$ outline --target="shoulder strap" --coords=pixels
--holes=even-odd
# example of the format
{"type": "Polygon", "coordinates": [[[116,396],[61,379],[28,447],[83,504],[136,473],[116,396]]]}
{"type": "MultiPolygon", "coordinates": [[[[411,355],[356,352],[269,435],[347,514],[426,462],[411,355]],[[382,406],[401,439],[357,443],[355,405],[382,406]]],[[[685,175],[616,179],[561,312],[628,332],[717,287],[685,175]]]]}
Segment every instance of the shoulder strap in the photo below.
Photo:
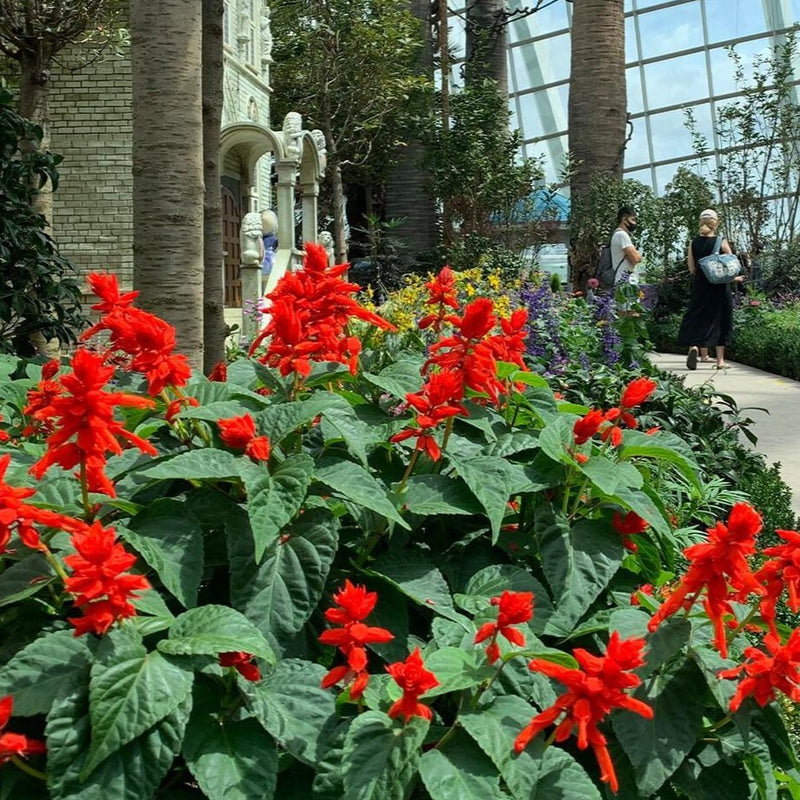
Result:
{"type": "Polygon", "coordinates": [[[712,255],[718,255],[720,251],[723,237],[717,235],[712,255]]]}

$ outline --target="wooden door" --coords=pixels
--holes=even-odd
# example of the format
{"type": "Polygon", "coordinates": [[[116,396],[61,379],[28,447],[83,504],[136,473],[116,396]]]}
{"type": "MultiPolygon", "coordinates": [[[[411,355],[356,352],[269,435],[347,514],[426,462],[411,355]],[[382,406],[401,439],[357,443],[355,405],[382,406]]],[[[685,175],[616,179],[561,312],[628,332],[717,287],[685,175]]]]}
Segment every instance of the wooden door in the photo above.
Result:
{"type": "Polygon", "coordinates": [[[222,207],[223,241],[225,272],[224,279],[225,301],[225,307],[242,308],[242,292],[240,268],[240,216],[239,207],[232,192],[227,187],[222,187],[222,207]]]}

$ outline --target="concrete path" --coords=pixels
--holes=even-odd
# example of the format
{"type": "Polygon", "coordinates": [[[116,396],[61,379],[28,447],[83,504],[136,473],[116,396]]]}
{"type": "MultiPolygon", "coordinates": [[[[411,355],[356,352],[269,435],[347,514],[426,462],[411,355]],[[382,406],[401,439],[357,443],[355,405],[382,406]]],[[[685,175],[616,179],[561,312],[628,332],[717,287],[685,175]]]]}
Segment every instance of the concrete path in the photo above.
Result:
{"type": "Polygon", "coordinates": [[[696,371],[689,371],[686,366],[686,357],[672,354],[652,353],[649,358],[661,368],[686,377],[686,386],[697,386],[708,381],[717,390],[734,398],[740,410],[749,407],[767,408],[769,413],[752,409],[746,412],[755,422],[751,429],[759,439],[755,449],[766,456],[769,463],[780,462],[782,476],[793,492],[793,506],[795,513],[800,514],[800,382],[796,381],[733,362],[728,362],[728,367],[722,371],[714,370],[714,361],[698,363],[696,371]]]}

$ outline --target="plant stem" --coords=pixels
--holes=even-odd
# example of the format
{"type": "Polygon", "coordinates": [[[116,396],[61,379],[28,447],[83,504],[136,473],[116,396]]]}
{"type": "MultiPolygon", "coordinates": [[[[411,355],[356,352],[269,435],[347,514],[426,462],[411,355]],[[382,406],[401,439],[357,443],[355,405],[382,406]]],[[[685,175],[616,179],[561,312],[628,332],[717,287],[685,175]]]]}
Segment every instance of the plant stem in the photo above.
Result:
{"type": "Polygon", "coordinates": [[[736,637],[747,624],[749,624],[758,611],[758,604],[755,604],[742,621],[728,634],[726,642],[729,646],[736,637]]]}
{"type": "Polygon", "coordinates": [[[445,450],[454,426],[454,417],[449,417],[447,421],[441,449],[444,451],[445,450]]]}
{"type": "Polygon", "coordinates": [[[63,567],[58,560],[49,549],[45,548],[44,550],[41,550],[49,564],[51,565],[58,576],[65,583],[68,577],[63,567]]]}
{"type": "Polygon", "coordinates": [[[94,512],[89,500],[87,470],[85,460],[82,460],[80,467],[80,479],[82,498],[87,523],[91,523],[93,520],[93,516],[94,512]]]}
{"type": "Polygon", "coordinates": [[[46,781],[47,777],[44,773],[30,766],[17,756],[12,754],[10,761],[17,767],[24,772],[39,780],[46,781]]]}
{"type": "Polygon", "coordinates": [[[399,485],[397,489],[397,494],[400,494],[405,488],[407,482],[418,459],[420,452],[419,450],[415,450],[411,458],[399,485]]]}

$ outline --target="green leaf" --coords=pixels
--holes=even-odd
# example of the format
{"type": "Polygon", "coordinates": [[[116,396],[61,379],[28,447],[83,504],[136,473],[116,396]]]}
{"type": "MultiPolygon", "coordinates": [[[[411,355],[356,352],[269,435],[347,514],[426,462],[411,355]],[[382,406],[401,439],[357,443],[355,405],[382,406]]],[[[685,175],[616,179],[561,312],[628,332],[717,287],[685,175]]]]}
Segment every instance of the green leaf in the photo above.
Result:
{"type": "Polygon", "coordinates": [[[203,449],[184,453],[163,459],[156,464],[136,473],[136,475],[155,480],[171,480],[175,479],[196,480],[225,480],[238,479],[242,465],[248,463],[244,456],[212,448],[203,449]]]}
{"type": "Polygon", "coordinates": [[[500,800],[507,795],[500,793],[498,771],[478,746],[461,733],[443,750],[430,750],[422,756],[419,766],[420,775],[432,800],[500,800]]]}
{"type": "Polygon", "coordinates": [[[178,707],[153,727],[106,758],[86,779],[82,777],[91,742],[91,725],[84,694],[72,694],[55,702],[47,718],[46,735],[49,797],[53,800],[138,800],[152,797],[166,774],[179,750],[191,708],[191,692],[178,707]]]}
{"type": "Polygon", "coordinates": [[[206,796],[211,800],[253,800],[257,798],[267,800],[273,797],[278,774],[278,755],[273,739],[254,718],[235,721],[215,713],[219,708],[219,698],[213,693],[196,691],[194,706],[186,731],[182,749],[186,764],[206,796]]]}
{"type": "Polygon", "coordinates": [[[643,478],[640,472],[631,464],[613,462],[602,454],[591,457],[584,465],[578,465],[579,470],[589,478],[592,484],[605,494],[614,495],[619,487],[639,489],[643,483],[643,478]]]}
{"type": "Polygon", "coordinates": [[[417,772],[421,746],[428,728],[428,721],[418,717],[412,717],[406,725],[395,722],[381,712],[367,711],[357,717],[348,731],[343,752],[345,796],[350,800],[406,800],[417,772]]]}
{"type": "Polygon", "coordinates": [[[0,671],[0,696],[13,695],[13,716],[32,716],[38,714],[46,714],[57,697],[74,688],[85,685],[88,681],[93,641],[88,637],[75,637],[73,629],[69,629],[41,635],[12,658],[0,671]]]}
{"type": "Polygon", "coordinates": [[[416,603],[438,614],[459,621],[460,615],[455,611],[448,586],[442,574],[429,558],[418,550],[405,549],[391,551],[378,558],[367,572],[385,579],[416,603]]]}
{"type": "Polygon", "coordinates": [[[461,724],[496,766],[516,800],[600,800],[601,796],[595,785],[580,765],[567,753],[555,746],[544,748],[544,736],[540,736],[519,755],[514,755],[514,740],[538,712],[518,696],[502,696],[494,699],[489,705],[462,713],[460,717],[461,724]]]}
{"type": "Polygon", "coordinates": [[[217,401],[195,407],[189,407],[182,409],[180,416],[185,419],[197,419],[211,422],[241,416],[248,412],[252,414],[260,411],[265,406],[265,398],[259,396],[260,402],[250,398],[242,399],[217,401]]]}
{"type": "Polygon", "coordinates": [[[422,516],[447,515],[469,515],[481,513],[482,507],[462,479],[454,476],[431,474],[410,477],[403,498],[405,506],[410,513],[422,516]]]}
{"type": "Polygon", "coordinates": [[[260,682],[241,685],[249,709],[260,723],[275,739],[279,745],[305,764],[315,767],[326,745],[326,740],[336,725],[334,696],[331,692],[320,688],[320,684],[327,671],[320,665],[297,659],[286,659],[279,662],[272,673],[260,682]]]}
{"type": "Polygon", "coordinates": [[[367,448],[375,442],[371,427],[359,419],[350,405],[343,407],[338,406],[325,409],[322,413],[322,419],[321,428],[326,444],[339,439],[345,442],[349,451],[364,467],[368,467],[367,456],[367,448]]]}
{"type": "Polygon", "coordinates": [[[623,711],[617,712],[613,718],[613,730],[635,769],[637,785],[644,796],[649,796],[658,790],[680,765],[695,743],[700,732],[705,704],[705,683],[696,665],[690,661],[684,661],[680,666],[658,676],[637,691],[635,697],[645,702],[653,708],[655,718],[648,720],[634,713],[623,711]]]}
{"type": "Polygon", "coordinates": [[[527,430],[517,430],[507,433],[501,434],[494,443],[487,447],[487,455],[498,457],[506,457],[523,452],[539,450],[538,432],[527,430]]]}
{"type": "Polygon", "coordinates": [[[647,639],[646,664],[636,670],[636,674],[644,679],[680,652],[690,639],[692,628],[690,621],[684,618],[673,618],[661,624],[655,632],[650,634],[647,626],[651,618],[647,613],[635,608],[619,609],[610,616],[609,631],[617,631],[622,639],[638,637],[647,639]]]}
{"type": "Polygon", "coordinates": [[[482,505],[489,519],[492,531],[493,543],[497,541],[502,521],[508,510],[507,505],[510,494],[510,485],[512,481],[512,468],[503,458],[491,456],[481,456],[467,460],[448,455],[449,459],[472,492],[482,505]]]}
{"type": "Polygon", "coordinates": [[[193,607],[197,601],[197,592],[202,578],[204,561],[202,529],[186,503],[167,498],[158,498],[128,522],[128,529],[119,528],[119,533],[144,559],[156,572],[167,590],[185,607],[193,607]]]}
{"type": "Polygon", "coordinates": [[[414,354],[392,364],[383,369],[379,375],[366,372],[361,375],[364,379],[381,389],[399,399],[405,399],[406,394],[417,392],[422,385],[421,369],[425,360],[414,354]]]}
{"type": "Polygon", "coordinates": [[[81,779],[85,780],[99,764],[122,747],[136,739],[178,709],[190,693],[194,674],[157,652],[147,652],[142,643],[127,630],[120,628],[110,633],[106,638],[91,671],[89,690],[89,704],[92,727],[92,744],[81,772],[81,779]]]}
{"type": "Polygon", "coordinates": [[[444,647],[430,653],[425,660],[425,667],[434,674],[441,684],[427,692],[424,697],[429,697],[473,687],[492,677],[496,670],[488,665],[484,652],[475,650],[467,651],[457,647],[444,647]]]}
{"type": "Polygon", "coordinates": [[[407,529],[409,526],[388,498],[385,487],[362,467],[352,462],[332,459],[324,459],[316,465],[314,477],[338,495],[358,505],[373,511],[407,529]]]}
{"type": "Polygon", "coordinates": [[[344,399],[333,393],[317,391],[311,398],[301,401],[296,401],[269,406],[256,417],[258,428],[266,433],[273,445],[279,444],[291,433],[309,423],[326,410],[334,407],[349,408],[349,404],[344,399]]]}
{"type": "Polygon", "coordinates": [[[578,418],[575,414],[560,413],[549,421],[541,431],[539,437],[539,444],[542,451],[553,461],[572,464],[572,460],[567,451],[575,447],[575,443],[573,431],[574,424],[578,418]]]}
{"type": "Polygon", "coordinates": [[[254,556],[256,561],[260,561],[267,547],[271,545],[301,508],[312,479],[314,463],[310,456],[302,454],[289,457],[269,474],[265,468],[252,465],[242,471],[248,498],[247,508],[254,536],[255,546],[254,556]]]}
{"type": "Polygon", "coordinates": [[[231,568],[231,598],[234,605],[261,630],[270,632],[281,642],[288,641],[301,629],[313,612],[322,594],[338,545],[338,521],[325,507],[306,511],[286,529],[283,536],[271,544],[262,563],[255,564],[252,542],[249,537],[236,536],[229,530],[228,540],[231,568]]]}
{"type": "Polygon", "coordinates": [[[616,490],[613,498],[637,514],[649,523],[656,532],[662,535],[668,535],[671,530],[669,523],[656,505],[648,495],[644,489],[638,490],[620,486],[616,490]]]}
{"type": "Polygon", "coordinates": [[[34,553],[25,557],[20,561],[13,564],[0,574],[0,607],[12,604],[36,594],[53,581],[51,568],[44,556],[39,553],[34,553]]]}
{"type": "Polygon", "coordinates": [[[636,457],[652,458],[670,463],[676,467],[698,493],[702,493],[702,485],[698,477],[699,470],[696,463],[663,443],[665,438],[660,434],[654,436],[648,435],[640,431],[625,431],[623,441],[617,455],[621,459],[628,459],[636,457]]]}
{"type": "Polygon", "coordinates": [[[268,642],[257,628],[246,616],[232,608],[219,605],[204,605],[185,612],[176,618],[169,631],[169,638],[158,642],[158,648],[160,652],[172,655],[216,655],[220,653],[242,651],[274,663],[275,656],[268,642]]]}
{"type": "Polygon", "coordinates": [[[602,520],[582,520],[572,527],[563,517],[554,515],[542,506],[537,517],[534,528],[540,548],[543,569],[553,595],[555,611],[548,621],[544,633],[563,636],[569,635],[576,624],[603,590],[608,586],[621,565],[624,552],[620,536],[602,520]]]}

